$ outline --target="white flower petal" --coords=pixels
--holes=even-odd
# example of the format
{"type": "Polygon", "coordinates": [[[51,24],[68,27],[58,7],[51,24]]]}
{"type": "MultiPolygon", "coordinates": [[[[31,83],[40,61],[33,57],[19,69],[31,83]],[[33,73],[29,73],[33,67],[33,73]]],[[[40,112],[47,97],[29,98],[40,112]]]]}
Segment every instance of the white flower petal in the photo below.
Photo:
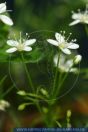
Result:
{"type": "Polygon", "coordinates": [[[85,20],[85,23],[88,24],[88,20],[85,20]]]}
{"type": "Polygon", "coordinates": [[[16,41],[12,40],[7,40],[7,44],[10,46],[18,46],[20,44],[16,41]]]}
{"type": "Polygon", "coordinates": [[[72,68],[71,67],[70,72],[77,73],[78,69],[76,68],[72,68]]]}
{"type": "Polygon", "coordinates": [[[71,55],[71,51],[69,49],[65,48],[66,49],[61,49],[64,53],[69,55],[70,53],[71,55]]]}
{"type": "Polygon", "coordinates": [[[7,16],[3,15],[0,15],[0,20],[6,24],[12,26],[13,25],[13,21],[7,16]]]}
{"type": "Polygon", "coordinates": [[[24,43],[24,45],[28,46],[26,45],[31,45],[35,43],[36,41],[36,39],[29,39],[31,40],[26,40],[24,43]]]}
{"type": "Polygon", "coordinates": [[[57,66],[58,56],[58,55],[57,53],[54,57],[54,62],[55,66],[57,66]]]}
{"type": "Polygon", "coordinates": [[[0,100],[0,105],[2,105],[4,107],[9,107],[10,106],[9,102],[4,100],[0,100]]]}
{"type": "Polygon", "coordinates": [[[23,50],[26,51],[31,51],[33,49],[31,47],[25,46],[23,50]]]}
{"type": "Polygon", "coordinates": [[[80,24],[80,20],[77,20],[73,21],[73,22],[68,25],[71,26],[78,24],[79,22],[80,24]]]}
{"type": "Polygon", "coordinates": [[[13,47],[15,48],[11,48],[5,51],[8,53],[12,53],[18,50],[16,49],[18,48],[13,47]]]}
{"type": "Polygon", "coordinates": [[[72,16],[73,19],[78,19],[80,16],[80,14],[76,13],[75,12],[72,16]]]}
{"type": "Polygon", "coordinates": [[[6,3],[1,3],[0,6],[0,13],[2,13],[6,12],[6,3]]]}
{"type": "Polygon", "coordinates": [[[73,65],[73,60],[71,59],[66,61],[66,66],[67,68],[71,68],[73,65]]]}
{"type": "Polygon", "coordinates": [[[58,42],[55,40],[51,39],[47,39],[47,43],[48,42],[53,45],[58,46],[58,42]]]}
{"type": "Polygon", "coordinates": [[[79,45],[74,43],[68,43],[71,44],[67,47],[70,49],[78,49],[79,47],[79,45]]]}
{"type": "Polygon", "coordinates": [[[5,106],[4,108],[1,104],[0,106],[0,110],[3,111],[5,111],[5,106]]]}
{"type": "Polygon", "coordinates": [[[59,43],[63,43],[65,41],[63,36],[61,34],[57,33],[55,33],[55,37],[56,39],[59,43]]]}

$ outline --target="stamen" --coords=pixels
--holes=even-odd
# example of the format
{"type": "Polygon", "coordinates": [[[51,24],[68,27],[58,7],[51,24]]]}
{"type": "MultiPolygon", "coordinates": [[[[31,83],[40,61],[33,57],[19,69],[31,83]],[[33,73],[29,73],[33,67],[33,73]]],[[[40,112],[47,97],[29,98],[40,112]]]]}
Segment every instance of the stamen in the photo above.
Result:
{"type": "Polygon", "coordinates": [[[21,39],[22,33],[20,31],[20,41],[19,39],[20,43],[21,45],[21,39]]]}
{"type": "Polygon", "coordinates": [[[7,10],[5,11],[12,12],[12,10],[11,10],[7,10]]]}
{"type": "Polygon", "coordinates": [[[28,36],[28,33],[26,33],[26,36],[28,36]]]}
{"type": "Polygon", "coordinates": [[[26,39],[30,39],[28,38],[30,37],[28,33],[26,33],[26,39]]]}
{"type": "Polygon", "coordinates": [[[63,31],[62,34],[65,39],[65,33],[67,32],[63,31]]]}
{"type": "Polygon", "coordinates": [[[60,33],[62,34],[63,31],[61,29],[60,33]]]}
{"type": "Polygon", "coordinates": [[[72,34],[71,32],[69,35],[70,36],[68,36],[66,41],[68,41],[72,34]]]}
{"type": "Polygon", "coordinates": [[[82,10],[78,9],[78,13],[82,12],[80,11],[82,10]]]}
{"type": "Polygon", "coordinates": [[[17,41],[16,36],[17,35],[13,34],[15,41],[17,41]]]}
{"type": "Polygon", "coordinates": [[[63,31],[63,35],[64,34],[67,32],[63,31]]]}
{"type": "Polygon", "coordinates": [[[10,35],[9,37],[8,35],[8,39],[11,39],[10,35]]]}
{"type": "Polygon", "coordinates": [[[77,40],[76,39],[72,39],[71,43],[72,42],[76,42],[77,40]]]}
{"type": "Polygon", "coordinates": [[[23,42],[25,42],[25,39],[23,39],[23,42]]]}
{"type": "Polygon", "coordinates": [[[87,15],[88,11],[88,4],[86,4],[86,8],[85,12],[87,15]]]}
{"type": "Polygon", "coordinates": [[[72,11],[70,12],[73,14],[76,12],[72,11]]]}
{"type": "Polygon", "coordinates": [[[76,42],[77,40],[78,39],[74,39],[73,42],[76,42]]]}

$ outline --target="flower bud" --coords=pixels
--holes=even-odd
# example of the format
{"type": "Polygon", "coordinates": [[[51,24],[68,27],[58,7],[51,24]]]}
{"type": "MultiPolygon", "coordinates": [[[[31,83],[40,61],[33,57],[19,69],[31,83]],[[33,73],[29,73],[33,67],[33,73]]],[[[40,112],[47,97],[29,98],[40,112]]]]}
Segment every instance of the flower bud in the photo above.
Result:
{"type": "Polygon", "coordinates": [[[25,96],[26,94],[26,92],[21,90],[16,93],[22,96],[25,96]]]}
{"type": "Polygon", "coordinates": [[[68,118],[71,117],[71,110],[67,110],[67,116],[68,118]]]}
{"type": "Polygon", "coordinates": [[[81,59],[82,61],[82,56],[80,55],[76,55],[74,59],[74,63],[76,64],[80,63],[81,59]]]}

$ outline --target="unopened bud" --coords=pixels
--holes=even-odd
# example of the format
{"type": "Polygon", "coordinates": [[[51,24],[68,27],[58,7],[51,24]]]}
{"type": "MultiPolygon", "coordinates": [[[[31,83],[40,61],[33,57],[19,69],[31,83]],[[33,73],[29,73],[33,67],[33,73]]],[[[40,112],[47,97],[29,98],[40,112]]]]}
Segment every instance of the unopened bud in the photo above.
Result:
{"type": "Polygon", "coordinates": [[[26,94],[26,92],[24,91],[19,91],[16,93],[22,96],[25,96],[26,94]]]}
{"type": "Polygon", "coordinates": [[[74,63],[76,64],[80,63],[81,59],[82,61],[82,56],[80,55],[76,55],[74,59],[74,63]]]}

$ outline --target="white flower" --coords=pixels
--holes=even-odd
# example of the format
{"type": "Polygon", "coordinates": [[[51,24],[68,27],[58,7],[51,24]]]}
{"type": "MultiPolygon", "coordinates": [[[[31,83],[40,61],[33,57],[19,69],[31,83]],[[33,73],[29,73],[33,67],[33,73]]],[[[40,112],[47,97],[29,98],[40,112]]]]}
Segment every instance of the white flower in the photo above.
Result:
{"type": "Polygon", "coordinates": [[[83,23],[88,24],[88,6],[87,8],[88,4],[86,7],[86,10],[84,12],[80,12],[80,10],[78,10],[78,13],[74,13],[73,11],[72,18],[73,19],[75,20],[73,22],[68,25],[71,26],[75,25],[79,23],[83,23]]]}
{"type": "Polygon", "coordinates": [[[4,14],[7,12],[6,7],[6,1],[5,3],[1,3],[0,6],[0,20],[4,23],[11,26],[13,25],[13,21],[7,16],[4,14]]]}
{"type": "Polygon", "coordinates": [[[68,41],[71,34],[69,35],[67,39],[65,38],[64,33],[65,33],[64,31],[62,36],[60,33],[55,33],[55,36],[56,40],[51,39],[47,39],[47,41],[51,44],[56,46],[60,48],[60,50],[66,54],[71,54],[71,51],[68,49],[75,49],[79,48],[79,45],[73,42],[76,42],[76,39],[69,42],[68,41]]]}
{"type": "Polygon", "coordinates": [[[20,38],[17,42],[17,40],[7,40],[7,44],[12,47],[13,48],[11,48],[5,51],[8,53],[12,53],[16,51],[31,51],[32,49],[30,46],[36,42],[36,39],[23,39],[22,40],[21,35],[20,33],[20,38]]]}
{"type": "Polygon", "coordinates": [[[10,106],[9,102],[8,102],[4,100],[0,100],[0,110],[5,111],[5,108],[8,108],[10,106]]]}
{"type": "MultiPolygon", "coordinates": [[[[67,56],[63,54],[60,55],[59,63],[58,67],[61,72],[76,72],[77,70],[77,68],[73,68],[74,63],[73,59],[67,59],[67,56]]],[[[58,56],[59,55],[55,55],[54,59],[54,63],[56,67],[57,66],[58,56]]]]}

